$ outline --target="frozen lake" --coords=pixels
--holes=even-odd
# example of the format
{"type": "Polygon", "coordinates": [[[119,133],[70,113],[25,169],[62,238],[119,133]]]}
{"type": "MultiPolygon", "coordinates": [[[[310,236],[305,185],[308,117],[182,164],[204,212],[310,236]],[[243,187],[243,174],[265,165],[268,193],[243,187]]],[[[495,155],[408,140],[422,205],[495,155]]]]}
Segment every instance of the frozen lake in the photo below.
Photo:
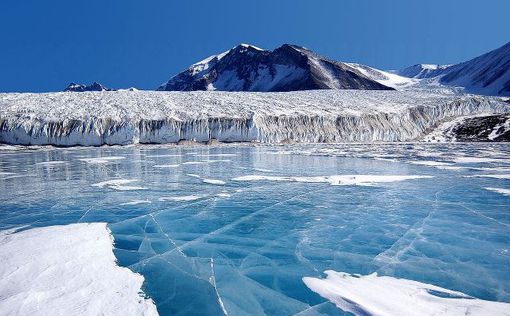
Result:
{"type": "Polygon", "coordinates": [[[365,275],[372,273],[422,282],[461,292],[484,300],[510,302],[510,144],[393,144],[363,145],[340,145],[234,146],[140,146],[85,148],[41,148],[28,150],[18,147],[0,147],[0,230],[22,226],[35,227],[82,222],[108,222],[115,239],[115,254],[120,264],[140,273],[145,277],[144,291],[154,300],[161,315],[320,315],[343,315],[340,309],[305,285],[303,277],[323,278],[326,270],[365,275]]]}

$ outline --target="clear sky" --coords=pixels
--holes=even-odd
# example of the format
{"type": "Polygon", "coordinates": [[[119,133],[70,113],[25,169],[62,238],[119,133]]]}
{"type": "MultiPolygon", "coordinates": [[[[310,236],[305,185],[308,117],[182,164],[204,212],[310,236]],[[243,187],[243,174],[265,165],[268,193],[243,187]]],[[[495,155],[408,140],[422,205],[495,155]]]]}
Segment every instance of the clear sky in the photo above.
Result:
{"type": "Polygon", "coordinates": [[[1,0],[0,5],[0,91],[61,91],[71,82],[88,83],[98,81],[112,88],[125,88],[133,86],[143,89],[154,89],[173,75],[205,57],[224,51],[240,43],[250,43],[266,49],[273,49],[284,43],[301,45],[333,59],[360,63],[383,69],[395,69],[418,63],[454,63],[466,60],[510,42],[510,0],[251,0],[91,0],[81,1],[59,0],[1,0]]]}

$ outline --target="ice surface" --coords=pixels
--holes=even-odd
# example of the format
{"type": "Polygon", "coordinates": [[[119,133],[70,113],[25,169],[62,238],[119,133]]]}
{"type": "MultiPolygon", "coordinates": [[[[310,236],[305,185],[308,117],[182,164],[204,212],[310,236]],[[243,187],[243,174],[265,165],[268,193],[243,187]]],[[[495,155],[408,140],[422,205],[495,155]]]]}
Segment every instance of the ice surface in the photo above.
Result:
{"type": "Polygon", "coordinates": [[[0,314],[5,315],[150,315],[158,315],[154,303],[149,299],[144,299],[140,294],[143,277],[126,268],[117,266],[115,257],[112,250],[113,242],[105,223],[92,223],[90,224],[75,224],[31,229],[19,232],[7,231],[0,232],[0,314]]]}
{"type": "Polygon", "coordinates": [[[327,279],[322,279],[306,277],[302,279],[309,288],[336,304],[339,308],[357,315],[389,316],[430,315],[438,315],[461,316],[465,315],[482,316],[510,315],[510,303],[503,303],[487,301],[476,299],[458,291],[453,291],[436,286],[415,281],[384,276],[379,276],[375,273],[370,275],[363,276],[326,270],[327,279]]]}
{"type": "MultiPolygon", "coordinates": [[[[208,91],[194,92],[170,92],[128,91],[30,94],[8,93],[0,94],[0,115],[2,122],[0,133],[0,142],[12,144],[40,145],[49,144],[64,146],[85,145],[122,145],[142,143],[177,143],[182,141],[205,142],[215,140],[223,142],[258,142],[265,143],[298,142],[302,143],[396,141],[406,141],[419,139],[439,124],[463,116],[510,112],[510,105],[496,98],[437,92],[414,91],[328,90],[282,93],[236,93],[208,91]]],[[[98,158],[87,162],[104,163],[108,162],[98,158]]],[[[228,84],[239,84],[235,80],[228,84]]]]}
{"type": "Polygon", "coordinates": [[[0,152],[0,172],[13,173],[0,177],[0,230],[21,226],[35,227],[90,222],[107,222],[115,238],[114,251],[120,265],[144,276],[143,290],[155,303],[161,315],[225,315],[319,315],[346,315],[336,305],[309,289],[302,281],[303,277],[323,278],[325,269],[369,276],[376,271],[380,275],[435,285],[487,301],[510,302],[510,237],[509,196],[490,191],[485,188],[510,189],[510,180],[484,176],[509,174],[509,144],[467,144],[385,143],[365,144],[347,143],[343,144],[242,145],[180,146],[157,145],[56,148],[49,147],[25,148],[17,146],[0,152]],[[249,175],[280,177],[285,181],[231,181],[249,175]],[[87,163],[80,159],[106,160],[102,157],[124,157],[103,163],[87,163]],[[66,161],[49,169],[37,163],[48,161],[66,161]],[[147,189],[120,191],[110,186],[135,186],[147,189]],[[203,179],[223,180],[223,185],[204,184],[203,179]],[[454,161],[460,157],[476,158],[476,162],[454,161]],[[173,168],[154,168],[159,165],[179,165],[173,168]],[[330,185],[347,181],[355,185],[330,185]],[[193,161],[208,161],[200,164],[182,164],[193,161]],[[459,168],[450,171],[441,167],[459,168]]]}

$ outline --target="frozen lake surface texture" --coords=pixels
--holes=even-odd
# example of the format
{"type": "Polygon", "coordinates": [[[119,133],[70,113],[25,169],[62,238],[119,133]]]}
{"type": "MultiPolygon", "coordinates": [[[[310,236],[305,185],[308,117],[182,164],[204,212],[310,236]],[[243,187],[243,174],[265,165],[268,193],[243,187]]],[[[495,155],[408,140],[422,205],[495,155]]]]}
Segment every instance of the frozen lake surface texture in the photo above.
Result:
{"type": "Polygon", "coordinates": [[[510,315],[510,146],[506,144],[457,144],[286,145],[264,146],[247,145],[197,146],[134,145],[125,147],[67,148],[1,146],[0,151],[0,229],[4,231],[22,226],[20,234],[38,227],[93,222],[107,222],[114,238],[114,251],[118,264],[142,275],[145,279],[142,289],[154,302],[160,315],[371,315],[510,315]]]}

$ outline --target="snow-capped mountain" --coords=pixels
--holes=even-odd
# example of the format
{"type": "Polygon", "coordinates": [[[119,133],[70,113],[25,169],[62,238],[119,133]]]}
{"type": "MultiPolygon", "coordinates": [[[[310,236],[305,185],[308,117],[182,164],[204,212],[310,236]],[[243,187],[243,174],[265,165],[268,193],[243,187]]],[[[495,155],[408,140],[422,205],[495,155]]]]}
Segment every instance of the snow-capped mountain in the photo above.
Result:
{"type": "Polygon", "coordinates": [[[330,60],[302,47],[286,44],[272,51],[264,50],[251,45],[241,44],[221,54],[212,56],[192,66],[173,77],[166,83],[160,86],[157,90],[171,91],[215,90],[226,91],[259,91],[270,92],[321,89],[351,89],[374,90],[391,90],[392,88],[371,79],[358,69],[347,64],[330,60]]]}
{"type": "Polygon", "coordinates": [[[426,78],[430,78],[438,76],[445,73],[445,72],[451,65],[424,64],[423,64],[418,64],[411,66],[395,72],[397,74],[404,77],[421,79],[426,78]]]}
{"type": "Polygon", "coordinates": [[[510,96],[510,42],[501,47],[485,54],[465,62],[453,65],[448,65],[444,66],[421,64],[412,66],[396,72],[400,75],[411,78],[437,78],[440,84],[461,88],[467,92],[486,95],[491,95],[510,96]]]}
{"type": "Polygon", "coordinates": [[[91,85],[87,85],[72,83],[63,91],[66,92],[76,92],[95,91],[112,91],[112,90],[108,88],[97,82],[93,82],[91,85]]]}

